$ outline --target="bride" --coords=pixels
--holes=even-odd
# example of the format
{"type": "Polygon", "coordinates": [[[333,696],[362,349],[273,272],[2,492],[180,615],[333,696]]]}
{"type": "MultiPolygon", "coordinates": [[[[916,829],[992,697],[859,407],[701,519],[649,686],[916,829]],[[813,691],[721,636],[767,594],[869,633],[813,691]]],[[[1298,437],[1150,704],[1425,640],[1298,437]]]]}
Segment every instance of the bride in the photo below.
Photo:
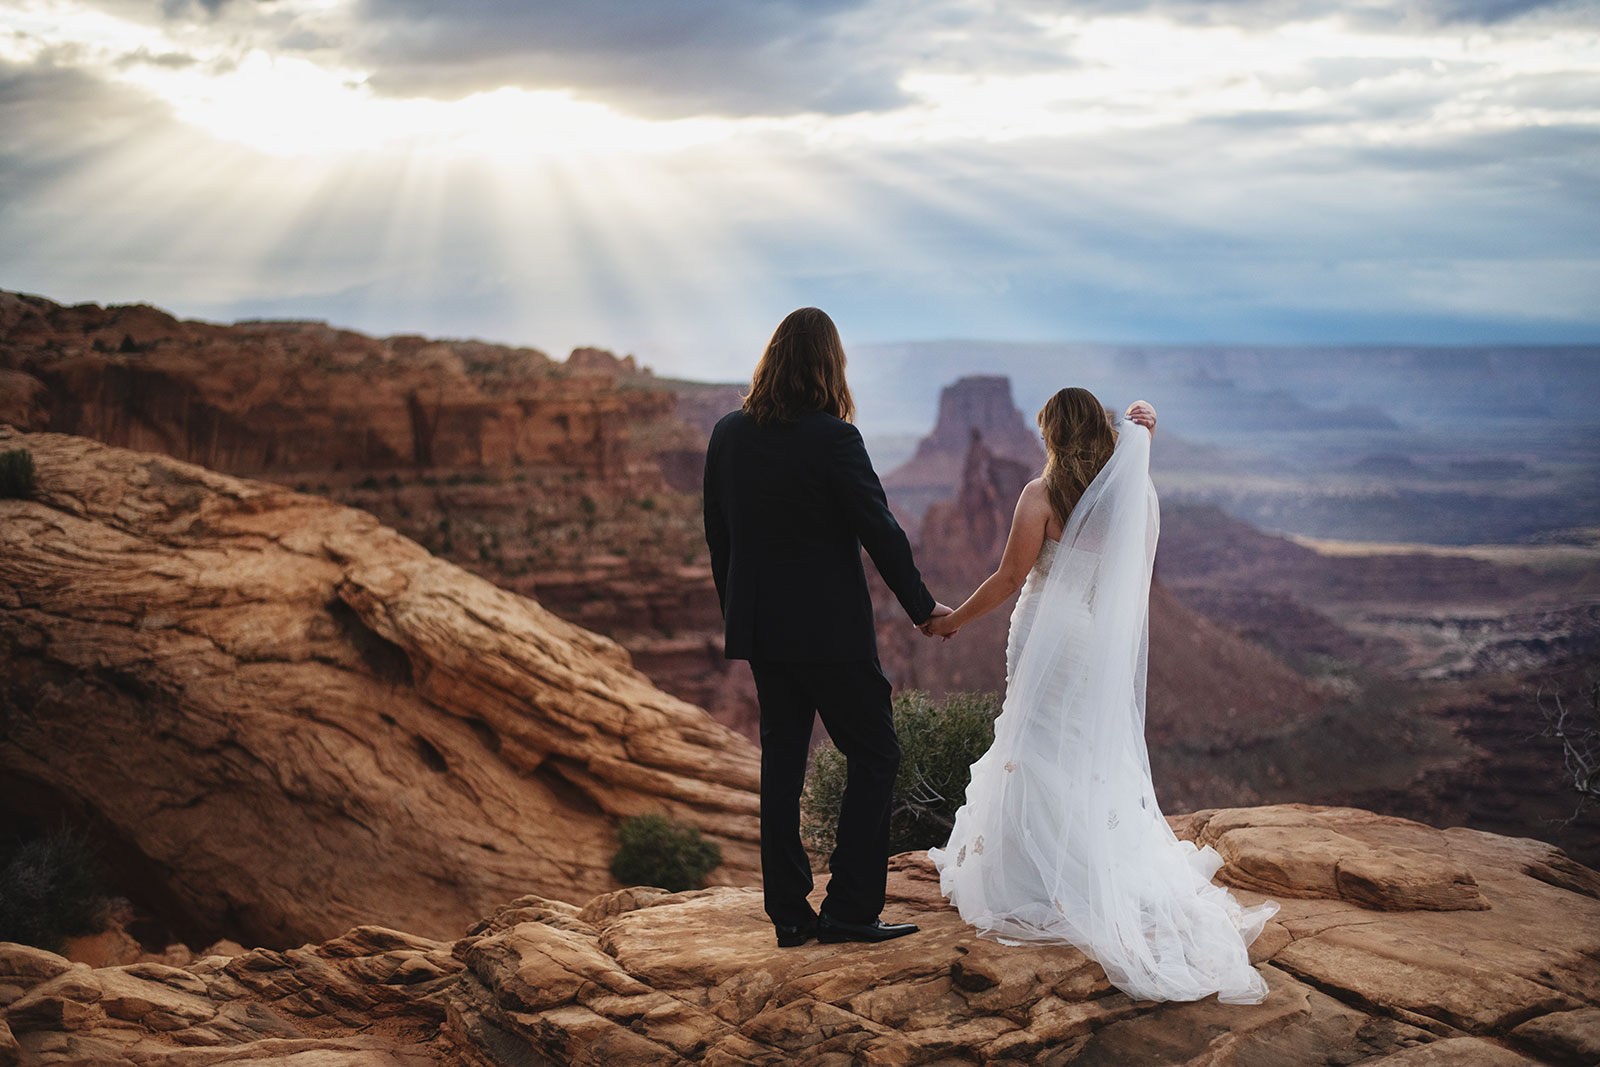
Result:
{"type": "Polygon", "coordinates": [[[1221,1002],[1260,1003],[1267,985],[1249,963],[1247,948],[1279,906],[1270,901],[1246,909],[1210,880],[1223,861],[1215,850],[1177,839],[1156,805],[1143,733],[1149,588],[1159,525],[1158,501],[1148,473],[1154,409],[1139,401],[1115,424],[1090,391],[1071,387],[1055,394],[1038,414],[1048,456],[1044,474],[1023,489],[1000,567],[952,614],[928,621],[925,631],[946,637],[1022,589],[1009,626],[1006,695],[991,748],[971,767],[971,780],[946,847],[929,850],[944,893],[979,934],[1006,943],[1072,943],[1102,965],[1110,982],[1138,1000],[1195,1000],[1216,992],[1221,1002]]]}

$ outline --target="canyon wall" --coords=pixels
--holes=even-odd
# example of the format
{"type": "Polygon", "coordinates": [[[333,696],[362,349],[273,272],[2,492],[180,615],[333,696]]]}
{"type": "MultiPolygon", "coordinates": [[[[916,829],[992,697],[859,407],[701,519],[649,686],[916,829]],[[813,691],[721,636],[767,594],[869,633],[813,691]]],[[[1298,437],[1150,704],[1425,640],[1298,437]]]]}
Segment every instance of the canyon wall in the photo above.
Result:
{"type": "Polygon", "coordinates": [[[0,449],[27,448],[38,467],[35,497],[0,501],[0,811],[39,823],[62,817],[89,829],[115,869],[117,886],[197,946],[222,937],[281,947],[331,937],[355,923],[391,923],[432,937],[453,938],[494,903],[531,891],[579,902],[615,886],[608,870],[618,818],[656,812],[699,828],[720,845],[724,861],[711,880],[742,885],[758,880],[758,753],[747,740],[649,683],[622,648],[435,556],[366,513],[265,482],[241,480],[157,454],[109,447],[85,438],[0,428],[0,449]]]}
{"type": "Polygon", "coordinates": [[[922,440],[911,458],[882,478],[898,515],[914,530],[931,504],[948,499],[962,480],[973,432],[979,433],[991,455],[1016,463],[1033,477],[1042,469],[1045,456],[1038,437],[1013,402],[1010,380],[1002,375],[964,376],[941,391],[937,421],[931,433],[922,440]]]}
{"type": "Polygon", "coordinates": [[[620,641],[656,683],[754,736],[754,693],[748,675],[722,659],[721,623],[704,546],[698,500],[706,418],[737,388],[659,382],[631,358],[580,348],[560,363],[533,349],[409,336],[376,338],[314,322],[249,322],[228,326],[182,320],[147,306],[63,306],[34,295],[0,292],[0,424],[90,436],[113,445],[158,451],[223,472],[267,478],[361,508],[439,555],[497,584],[540,601],[561,616],[620,641]],[[696,426],[677,417],[681,392],[686,407],[696,426]]]}

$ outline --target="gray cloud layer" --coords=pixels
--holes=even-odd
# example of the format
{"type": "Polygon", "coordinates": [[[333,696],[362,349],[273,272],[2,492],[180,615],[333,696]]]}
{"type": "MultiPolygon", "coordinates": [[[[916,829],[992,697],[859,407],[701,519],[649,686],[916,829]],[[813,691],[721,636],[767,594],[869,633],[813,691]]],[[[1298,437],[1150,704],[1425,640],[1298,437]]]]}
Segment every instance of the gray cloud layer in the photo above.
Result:
{"type": "Polygon", "coordinates": [[[1017,0],[1001,5],[958,0],[593,0],[580,4],[531,4],[509,0],[361,0],[346,52],[373,70],[371,84],[384,93],[452,98],[506,84],[534,88],[567,87],[638,113],[656,116],[845,113],[891,108],[906,102],[896,82],[912,62],[922,69],[1014,72],[1063,66],[1061,55],[1038,48],[1035,14],[1158,13],[1180,21],[1263,27],[1339,14],[1353,23],[1406,34],[1452,24],[1491,24],[1551,13],[1600,25],[1600,4],[1592,0],[1430,0],[1401,4],[1380,0],[1351,4],[1312,0],[1094,0],[1069,6],[1047,0],[1017,0]]]}
{"type": "MultiPolygon", "coordinates": [[[[1068,138],[816,148],[774,138],[758,164],[715,149],[651,163],[647,178],[696,224],[664,238],[673,220],[631,214],[597,185],[582,197],[516,205],[529,229],[510,240],[531,253],[509,264],[496,258],[510,222],[477,184],[444,170],[428,215],[407,199],[409,161],[329,172],[320,199],[278,203],[310,164],[218,143],[78,49],[62,46],[27,64],[0,63],[0,284],[68,300],[147,300],[206,316],[311,315],[374,330],[484,335],[559,349],[580,341],[635,348],[655,359],[661,337],[701,355],[803,303],[827,305],[862,340],[961,336],[1159,340],[1574,340],[1599,338],[1600,228],[1593,175],[1600,172],[1599,71],[1578,69],[1492,82],[1498,104],[1546,109],[1545,125],[1432,132],[1416,138],[1361,137],[1364,123],[1392,122],[1422,130],[1475,70],[1418,58],[1326,58],[1262,79],[1272,91],[1318,90],[1294,110],[1254,110],[1068,138]]],[[[305,17],[281,5],[235,2],[210,13],[175,7],[180,25],[257,46],[276,41],[365,65],[386,92],[450,95],[507,84],[573,87],[578,94],[655,115],[836,113],[897,107],[901,69],[1012,73],[1067,63],[1039,41],[1023,5],[999,13],[963,0],[836,0],[818,5],[597,0],[576,14],[472,1],[435,7],[416,0],[362,0],[353,23],[305,17]]],[[[1590,19],[1596,5],[1435,3],[1394,32],[1431,31],[1448,19],[1590,19]]],[[[122,64],[193,67],[185,51],[131,49],[122,64]]],[[[1160,10],[1216,20],[1232,6],[1165,0],[1160,10]]],[[[1253,5],[1246,18],[1295,18],[1314,10],[1308,3],[1253,5]]],[[[104,0],[159,23],[159,8],[104,0]]]]}

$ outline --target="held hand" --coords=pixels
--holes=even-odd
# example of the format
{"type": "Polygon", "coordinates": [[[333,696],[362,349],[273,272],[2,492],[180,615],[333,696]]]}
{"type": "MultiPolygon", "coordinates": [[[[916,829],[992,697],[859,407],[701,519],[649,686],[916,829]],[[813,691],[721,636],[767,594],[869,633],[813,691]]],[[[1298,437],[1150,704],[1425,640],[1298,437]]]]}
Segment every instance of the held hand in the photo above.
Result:
{"type": "Polygon", "coordinates": [[[931,637],[938,636],[947,640],[958,632],[960,626],[952,626],[946,621],[954,614],[953,609],[939,602],[935,608],[929,619],[924,622],[920,628],[925,635],[931,637]]]}
{"type": "Polygon", "coordinates": [[[1148,402],[1141,400],[1135,402],[1127,409],[1126,416],[1129,420],[1153,432],[1156,425],[1156,414],[1154,409],[1148,402]]]}

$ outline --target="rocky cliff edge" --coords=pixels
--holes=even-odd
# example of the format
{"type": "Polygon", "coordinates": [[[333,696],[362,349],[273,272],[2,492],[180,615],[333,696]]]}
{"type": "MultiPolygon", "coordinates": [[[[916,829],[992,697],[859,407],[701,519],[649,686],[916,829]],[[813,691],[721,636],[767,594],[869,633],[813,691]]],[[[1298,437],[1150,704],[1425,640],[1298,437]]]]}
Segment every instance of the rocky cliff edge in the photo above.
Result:
{"type": "Polygon", "coordinates": [[[181,969],[150,963],[94,969],[23,945],[0,946],[0,1063],[170,1067],[265,1061],[332,1067],[394,1067],[574,1064],[595,1067],[683,1064],[947,1065],[1016,1064],[1223,1067],[1513,1067],[1594,1064],[1600,1053],[1600,877],[1546,844],[1463,829],[1440,830],[1359,810],[1289,806],[1205,811],[1172,819],[1181,836],[1214,845],[1227,860],[1219,874],[1245,901],[1276,898],[1283,908],[1251,949],[1271,992],[1260,1005],[1137,1002],[1108,986],[1099,967],[1073,948],[1004,947],[975,937],[940,898],[935,874],[920,853],[892,860],[888,914],[920,922],[922,933],[882,945],[776,947],[756,889],[723,887],[679,894],[636,888],[602,894],[581,907],[536,896],[513,898],[456,940],[434,940],[379,926],[362,926],[317,945],[204,957],[181,969]]]}

